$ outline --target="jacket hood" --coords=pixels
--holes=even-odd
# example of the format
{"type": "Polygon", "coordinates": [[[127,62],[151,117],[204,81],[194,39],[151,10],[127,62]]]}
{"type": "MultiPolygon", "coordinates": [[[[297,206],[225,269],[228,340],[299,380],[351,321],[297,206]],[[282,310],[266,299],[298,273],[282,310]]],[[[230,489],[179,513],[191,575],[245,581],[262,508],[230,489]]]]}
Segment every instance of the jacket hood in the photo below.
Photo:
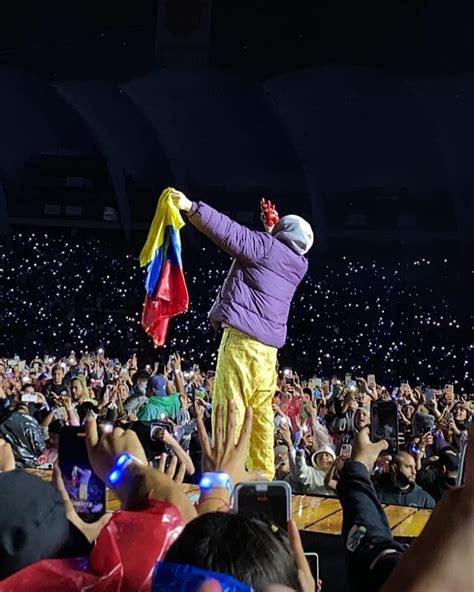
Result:
{"type": "Polygon", "coordinates": [[[314,241],[314,236],[313,231],[309,223],[298,215],[287,215],[282,218],[272,231],[272,235],[278,240],[284,243],[299,255],[305,255],[311,248],[314,241]]]}
{"type": "Polygon", "coordinates": [[[326,452],[326,453],[330,454],[334,461],[336,457],[334,450],[330,447],[331,446],[325,445],[318,449],[311,457],[311,462],[314,468],[315,466],[316,468],[316,458],[318,454],[326,452]]]}

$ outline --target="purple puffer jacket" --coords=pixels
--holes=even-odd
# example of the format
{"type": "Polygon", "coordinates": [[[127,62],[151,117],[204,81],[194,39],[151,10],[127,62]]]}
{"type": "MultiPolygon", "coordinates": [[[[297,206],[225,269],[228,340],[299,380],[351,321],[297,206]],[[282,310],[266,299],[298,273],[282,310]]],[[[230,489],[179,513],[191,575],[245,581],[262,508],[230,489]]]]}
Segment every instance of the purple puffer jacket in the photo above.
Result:
{"type": "Polygon", "coordinates": [[[291,302],[297,287],[307,271],[308,263],[306,258],[298,254],[267,232],[253,231],[233,221],[202,202],[194,203],[188,217],[191,223],[225,252],[235,258],[227,277],[209,314],[212,325],[217,328],[223,323],[241,331],[265,344],[278,348],[282,347],[286,341],[288,316],[291,302]]]}

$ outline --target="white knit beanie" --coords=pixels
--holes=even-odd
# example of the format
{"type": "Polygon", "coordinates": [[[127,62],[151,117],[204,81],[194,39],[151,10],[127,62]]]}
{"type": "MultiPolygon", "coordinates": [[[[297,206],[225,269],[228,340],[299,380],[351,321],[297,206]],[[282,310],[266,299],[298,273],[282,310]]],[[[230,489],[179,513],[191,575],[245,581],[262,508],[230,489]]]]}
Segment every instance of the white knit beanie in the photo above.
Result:
{"type": "Polygon", "coordinates": [[[309,223],[298,215],[287,215],[282,218],[272,231],[272,235],[278,240],[284,243],[294,251],[300,255],[306,254],[312,246],[314,241],[314,236],[313,231],[309,223]]]}

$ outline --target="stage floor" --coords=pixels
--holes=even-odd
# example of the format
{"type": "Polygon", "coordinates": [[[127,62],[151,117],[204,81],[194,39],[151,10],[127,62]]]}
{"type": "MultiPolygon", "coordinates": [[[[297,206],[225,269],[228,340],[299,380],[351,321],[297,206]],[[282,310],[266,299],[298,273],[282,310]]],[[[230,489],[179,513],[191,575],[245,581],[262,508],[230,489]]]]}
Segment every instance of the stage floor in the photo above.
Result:
{"type": "MultiPolygon", "coordinates": [[[[342,509],[338,499],[301,495],[294,495],[292,501],[293,516],[300,530],[317,533],[340,535],[342,527],[342,509]]],[[[401,537],[416,537],[421,533],[431,513],[431,510],[391,505],[386,505],[384,508],[394,536],[401,537]]],[[[107,490],[107,510],[112,511],[120,510],[120,503],[113,491],[107,490]]],[[[199,490],[195,485],[182,485],[193,502],[198,498],[199,490]]],[[[51,471],[37,470],[28,470],[46,480],[51,480],[51,471]]]]}

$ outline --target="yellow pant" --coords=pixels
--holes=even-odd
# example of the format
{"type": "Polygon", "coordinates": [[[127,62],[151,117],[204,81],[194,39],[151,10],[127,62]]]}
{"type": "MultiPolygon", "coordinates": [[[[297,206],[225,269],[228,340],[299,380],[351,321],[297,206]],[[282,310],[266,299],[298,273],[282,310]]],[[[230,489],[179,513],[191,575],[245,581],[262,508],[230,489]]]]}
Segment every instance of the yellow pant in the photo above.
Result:
{"type": "Polygon", "coordinates": [[[277,349],[264,344],[233,328],[225,328],[219,349],[213,395],[213,427],[216,407],[220,403],[224,404],[225,415],[228,398],[235,401],[236,423],[236,435],[239,436],[243,423],[246,406],[253,407],[253,422],[247,466],[248,470],[258,470],[263,472],[266,478],[273,479],[275,470],[274,461],[274,416],[271,404],[276,388],[276,371],[277,349]]]}

